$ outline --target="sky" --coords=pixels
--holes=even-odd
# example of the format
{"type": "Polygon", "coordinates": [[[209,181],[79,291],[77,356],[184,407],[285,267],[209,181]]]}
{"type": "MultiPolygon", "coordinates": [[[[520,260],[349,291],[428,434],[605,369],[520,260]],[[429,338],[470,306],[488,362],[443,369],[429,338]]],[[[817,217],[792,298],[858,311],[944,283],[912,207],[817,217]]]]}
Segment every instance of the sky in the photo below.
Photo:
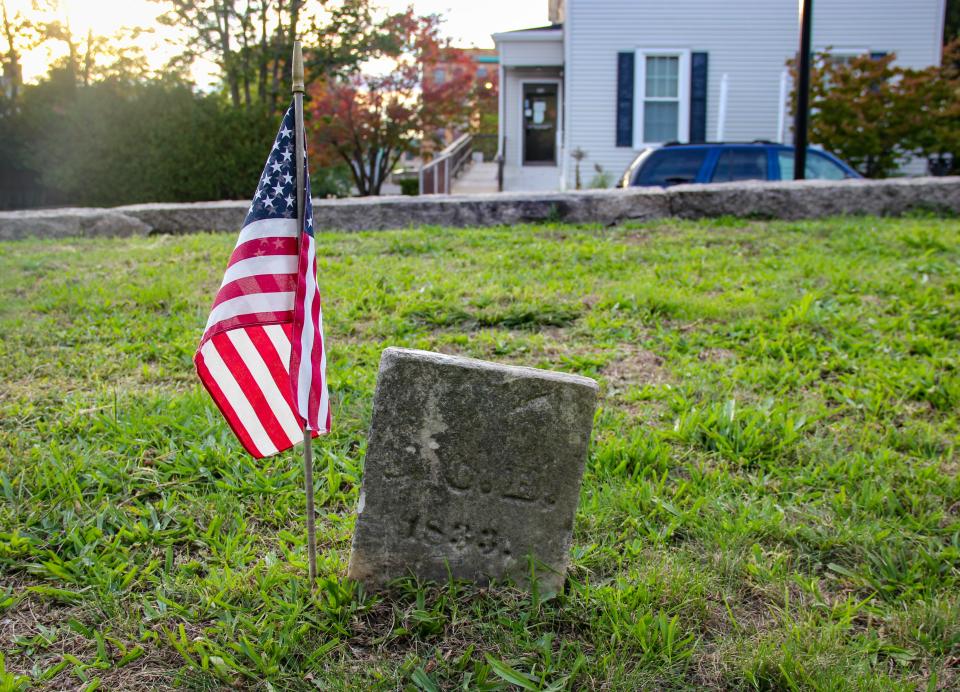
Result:
{"type": "MultiPolygon", "coordinates": [[[[491,33],[547,24],[547,0],[409,0],[373,0],[375,4],[392,11],[402,10],[411,3],[418,14],[438,14],[445,18],[442,31],[460,46],[493,47],[491,33]]],[[[110,35],[127,25],[155,28],[154,34],[144,34],[138,40],[147,53],[152,67],[159,68],[177,51],[165,41],[176,30],[158,26],[155,20],[163,5],[147,0],[59,0],[60,16],[68,21],[75,35],[84,36],[90,28],[97,34],[110,35]]],[[[45,73],[48,62],[66,53],[62,46],[53,44],[33,51],[23,56],[24,81],[33,81],[45,73]]],[[[193,76],[201,86],[207,85],[214,71],[212,66],[200,64],[195,68],[193,76]]],[[[8,12],[29,11],[31,0],[5,0],[8,12]]]]}

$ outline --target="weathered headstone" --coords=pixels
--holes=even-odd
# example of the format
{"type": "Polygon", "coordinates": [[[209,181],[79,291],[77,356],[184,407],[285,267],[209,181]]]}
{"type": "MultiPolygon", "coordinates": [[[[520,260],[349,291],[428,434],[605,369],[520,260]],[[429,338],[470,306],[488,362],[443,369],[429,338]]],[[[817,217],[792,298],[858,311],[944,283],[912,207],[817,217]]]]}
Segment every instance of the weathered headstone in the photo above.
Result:
{"type": "Polygon", "coordinates": [[[591,378],[407,349],[388,348],[382,354],[348,575],[377,590],[393,579],[406,576],[441,582],[451,577],[482,583],[505,577],[526,584],[532,559],[541,587],[555,591],[562,588],[579,492],[597,398],[597,384],[591,378]]]}

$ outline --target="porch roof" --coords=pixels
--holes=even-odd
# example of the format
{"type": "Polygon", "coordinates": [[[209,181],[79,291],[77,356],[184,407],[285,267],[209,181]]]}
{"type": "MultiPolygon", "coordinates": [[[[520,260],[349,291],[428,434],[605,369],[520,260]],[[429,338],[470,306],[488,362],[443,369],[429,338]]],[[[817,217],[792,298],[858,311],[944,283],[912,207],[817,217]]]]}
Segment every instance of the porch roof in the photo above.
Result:
{"type": "Polygon", "coordinates": [[[563,66],[563,31],[562,24],[553,24],[548,26],[497,33],[492,35],[498,50],[501,64],[505,67],[563,66]]]}

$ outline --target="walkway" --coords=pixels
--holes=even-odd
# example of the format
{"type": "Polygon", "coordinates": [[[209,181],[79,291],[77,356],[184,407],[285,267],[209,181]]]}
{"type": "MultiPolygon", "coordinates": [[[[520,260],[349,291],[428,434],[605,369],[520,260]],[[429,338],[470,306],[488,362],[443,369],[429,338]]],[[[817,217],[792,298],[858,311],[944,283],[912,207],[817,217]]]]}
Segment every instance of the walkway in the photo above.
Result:
{"type": "Polygon", "coordinates": [[[497,192],[497,162],[473,162],[452,182],[452,194],[481,194],[497,192]]]}

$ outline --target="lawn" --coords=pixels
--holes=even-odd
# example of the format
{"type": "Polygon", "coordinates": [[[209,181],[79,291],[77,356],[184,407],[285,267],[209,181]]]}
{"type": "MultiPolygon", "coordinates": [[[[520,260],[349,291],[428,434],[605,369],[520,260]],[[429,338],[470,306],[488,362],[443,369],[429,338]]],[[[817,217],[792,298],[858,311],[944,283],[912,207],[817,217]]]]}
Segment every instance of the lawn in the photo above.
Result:
{"type": "Polygon", "coordinates": [[[960,675],[960,220],[921,217],[904,219],[846,218],[797,223],[721,219],[700,223],[669,221],[612,228],[555,225],[323,235],[318,239],[335,431],[316,446],[320,580],[313,593],[307,581],[301,462],[296,450],[257,463],[245,455],[194,376],[192,356],[235,237],[227,234],[0,244],[0,687],[129,689],[237,687],[259,689],[654,689],[710,687],[776,689],[957,689],[960,675]],[[580,373],[601,382],[601,398],[577,516],[567,588],[549,600],[508,587],[475,590],[461,584],[400,584],[391,596],[366,594],[345,576],[379,353],[392,344],[580,373]]]}

